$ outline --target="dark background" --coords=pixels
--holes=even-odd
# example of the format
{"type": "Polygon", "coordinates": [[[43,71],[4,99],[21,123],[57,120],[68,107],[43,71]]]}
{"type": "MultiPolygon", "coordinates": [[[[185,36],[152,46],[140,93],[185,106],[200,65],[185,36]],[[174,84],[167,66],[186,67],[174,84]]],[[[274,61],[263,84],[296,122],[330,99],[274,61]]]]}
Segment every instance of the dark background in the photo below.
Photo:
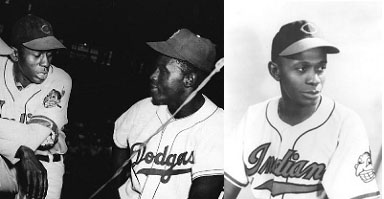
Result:
{"type": "MultiPolygon", "coordinates": [[[[65,127],[69,149],[65,157],[66,170],[62,194],[63,199],[87,198],[113,174],[111,155],[112,139],[114,121],[134,103],[143,98],[149,96],[149,76],[151,72],[151,63],[156,55],[150,48],[145,45],[145,41],[154,41],[165,40],[180,28],[188,28],[193,32],[209,39],[217,46],[217,58],[223,57],[224,33],[224,2],[219,0],[159,0],[155,1],[141,0],[0,0],[0,37],[9,44],[10,29],[15,21],[26,14],[31,13],[43,18],[52,24],[55,36],[63,42],[67,49],[56,52],[53,61],[54,65],[63,69],[72,77],[73,85],[68,111],[69,122],[65,127]]],[[[223,108],[224,100],[223,70],[210,81],[203,92],[219,106],[223,108]]],[[[110,185],[95,198],[112,198],[110,185]]]]}

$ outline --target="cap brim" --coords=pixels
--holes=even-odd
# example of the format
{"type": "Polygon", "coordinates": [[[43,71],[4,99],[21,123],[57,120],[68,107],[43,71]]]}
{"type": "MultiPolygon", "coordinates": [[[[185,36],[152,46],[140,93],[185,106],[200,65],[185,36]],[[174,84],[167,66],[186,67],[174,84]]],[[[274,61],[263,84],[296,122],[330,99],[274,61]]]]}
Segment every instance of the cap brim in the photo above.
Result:
{"type": "Polygon", "coordinates": [[[12,54],[13,50],[0,38],[0,55],[8,55],[12,54]]]}
{"type": "Polygon", "coordinates": [[[46,37],[40,38],[32,40],[28,42],[23,43],[24,46],[31,49],[36,50],[45,50],[62,49],[66,47],[58,40],[53,36],[48,36],[46,37]]]}
{"type": "Polygon", "coordinates": [[[333,54],[341,52],[339,50],[339,49],[330,43],[322,39],[318,38],[304,38],[292,44],[283,50],[279,55],[282,56],[286,56],[291,55],[305,51],[310,49],[317,48],[321,47],[326,49],[326,53],[333,54]]]}
{"type": "Polygon", "coordinates": [[[167,43],[169,42],[163,41],[161,42],[146,42],[148,46],[149,46],[156,51],[160,53],[168,56],[171,57],[183,60],[185,60],[186,59],[177,53],[177,52],[172,46],[167,43]]]}

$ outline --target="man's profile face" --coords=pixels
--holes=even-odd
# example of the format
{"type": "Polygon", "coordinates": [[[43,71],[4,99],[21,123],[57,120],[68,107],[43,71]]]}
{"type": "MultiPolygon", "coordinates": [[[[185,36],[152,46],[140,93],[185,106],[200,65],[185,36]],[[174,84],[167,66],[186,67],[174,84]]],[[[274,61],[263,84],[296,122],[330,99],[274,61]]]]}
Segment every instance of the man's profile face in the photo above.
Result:
{"type": "Polygon", "coordinates": [[[280,84],[281,90],[283,97],[291,101],[304,106],[309,105],[317,105],[320,100],[320,96],[325,80],[325,74],[327,59],[324,49],[320,48],[314,48],[292,55],[288,57],[279,57],[278,62],[280,74],[280,84]]]}
{"type": "Polygon", "coordinates": [[[183,81],[184,75],[177,60],[163,55],[160,55],[157,59],[155,63],[155,70],[150,77],[151,82],[150,89],[151,94],[152,98],[152,103],[156,105],[168,105],[180,101],[180,98],[185,91],[183,81]]]}
{"type": "Polygon", "coordinates": [[[52,52],[50,51],[38,51],[26,48],[27,47],[20,47],[18,50],[18,59],[17,63],[20,70],[20,71],[27,80],[29,80],[29,83],[34,83],[39,84],[41,83],[47,78],[52,58],[52,52]]]}

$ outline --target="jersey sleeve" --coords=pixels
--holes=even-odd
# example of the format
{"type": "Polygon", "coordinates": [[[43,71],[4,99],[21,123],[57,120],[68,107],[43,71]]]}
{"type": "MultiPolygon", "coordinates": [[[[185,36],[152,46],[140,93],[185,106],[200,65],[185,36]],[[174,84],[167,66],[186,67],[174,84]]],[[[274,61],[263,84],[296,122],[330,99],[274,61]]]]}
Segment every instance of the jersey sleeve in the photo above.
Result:
{"type": "Polygon", "coordinates": [[[206,176],[223,175],[224,171],[223,165],[224,163],[224,139],[223,115],[221,110],[218,115],[217,115],[204,125],[203,130],[196,139],[197,144],[194,151],[194,158],[195,156],[194,164],[192,167],[192,178],[193,180],[199,177],[206,176]]]}
{"type": "Polygon", "coordinates": [[[18,148],[22,145],[26,146],[34,150],[44,141],[46,137],[50,134],[51,130],[40,125],[34,124],[28,125],[13,121],[2,119],[0,119],[0,154],[5,157],[13,163],[17,162],[18,159],[15,159],[15,155],[18,148]]]}
{"type": "Polygon", "coordinates": [[[371,154],[368,138],[362,122],[358,115],[352,112],[343,122],[340,128],[340,132],[339,136],[338,145],[331,159],[323,178],[323,186],[329,198],[352,198],[356,199],[369,198],[377,198],[380,194],[376,183],[372,160],[372,155],[378,155],[376,154],[371,154]]]}
{"type": "Polygon", "coordinates": [[[225,146],[232,146],[225,148],[225,179],[230,182],[234,185],[240,188],[246,187],[248,183],[248,179],[246,175],[243,157],[243,146],[244,132],[246,128],[247,113],[242,119],[235,130],[226,130],[225,142],[225,146]]]}
{"type": "Polygon", "coordinates": [[[49,123],[53,125],[47,126],[56,132],[62,129],[64,125],[68,123],[67,114],[68,105],[70,97],[72,86],[72,80],[68,74],[63,73],[54,78],[59,78],[55,82],[51,84],[51,88],[44,88],[44,97],[42,105],[44,106],[34,111],[33,115],[29,120],[29,122],[34,122],[39,123],[45,126],[49,123]]]}
{"type": "Polygon", "coordinates": [[[120,148],[127,148],[128,146],[128,140],[129,132],[131,132],[134,124],[134,119],[136,116],[137,111],[138,107],[138,104],[136,104],[132,106],[115,121],[115,124],[113,138],[115,145],[120,148]]]}
{"type": "Polygon", "coordinates": [[[56,153],[63,154],[67,152],[67,146],[65,142],[65,137],[62,131],[63,127],[68,123],[67,114],[68,105],[70,97],[72,86],[72,80],[70,76],[62,70],[56,67],[53,69],[56,73],[54,77],[52,77],[56,79],[49,84],[45,85],[49,88],[42,89],[43,99],[39,106],[33,109],[32,115],[27,121],[28,124],[38,124],[47,127],[56,134],[57,138],[57,143],[48,151],[54,154],[56,153]]]}

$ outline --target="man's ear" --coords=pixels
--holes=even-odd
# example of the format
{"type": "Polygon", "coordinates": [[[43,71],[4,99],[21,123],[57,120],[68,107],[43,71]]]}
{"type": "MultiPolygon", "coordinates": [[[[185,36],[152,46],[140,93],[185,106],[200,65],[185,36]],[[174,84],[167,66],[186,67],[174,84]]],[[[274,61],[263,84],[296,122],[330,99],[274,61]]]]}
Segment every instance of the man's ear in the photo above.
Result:
{"type": "Polygon", "coordinates": [[[184,80],[183,78],[184,84],[184,86],[187,87],[194,87],[197,81],[197,77],[196,73],[191,72],[185,75],[184,76],[184,80]]]}
{"type": "Polygon", "coordinates": [[[268,64],[268,69],[270,74],[276,81],[280,81],[280,70],[279,66],[275,63],[271,61],[268,64]]]}
{"type": "Polygon", "coordinates": [[[12,46],[13,52],[10,56],[11,60],[15,62],[17,62],[19,58],[19,54],[17,48],[13,47],[12,46]]]}

